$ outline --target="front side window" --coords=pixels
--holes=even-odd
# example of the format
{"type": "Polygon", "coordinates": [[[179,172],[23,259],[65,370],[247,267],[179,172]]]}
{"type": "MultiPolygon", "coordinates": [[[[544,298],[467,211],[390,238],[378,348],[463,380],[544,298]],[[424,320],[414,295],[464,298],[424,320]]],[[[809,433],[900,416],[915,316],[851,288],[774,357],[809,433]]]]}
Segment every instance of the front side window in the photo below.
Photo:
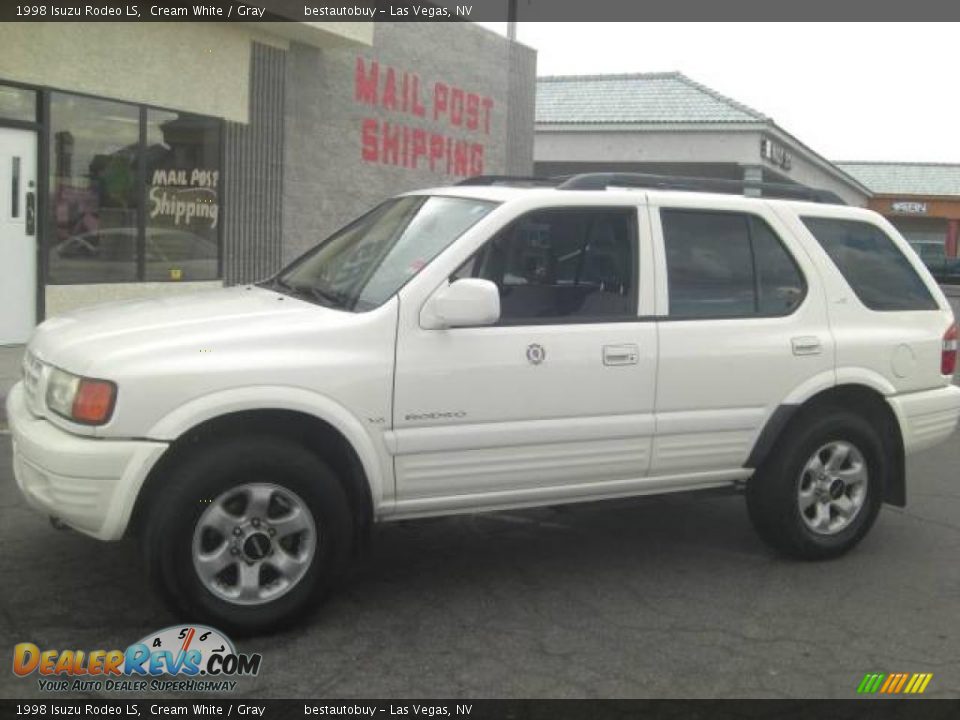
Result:
{"type": "Polygon", "coordinates": [[[395,293],[450,244],[496,207],[496,203],[473,199],[433,196],[408,196],[388,201],[334,235],[293,263],[268,284],[317,302],[341,309],[363,312],[379,306],[395,293]]]}
{"type": "Polygon", "coordinates": [[[770,226],[759,217],[743,213],[669,209],[662,209],[661,216],[668,274],[670,318],[682,319],[789,315],[805,297],[806,286],[800,270],[770,226]]]}
{"type": "Polygon", "coordinates": [[[866,222],[845,219],[804,217],[802,221],[836,266],[859,299],[867,308],[877,311],[934,310],[939,307],[922,279],[893,241],[878,227],[866,222]]]}
{"type": "Polygon", "coordinates": [[[562,322],[604,322],[637,319],[637,253],[636,210],[632,208],[563,208],[533,212],[512,223],[491,240],[458,272],[459,276],[470,276],[490,280],[499,287],[501,299],[501,322],[505,324],[538,324],[562,322]]]}

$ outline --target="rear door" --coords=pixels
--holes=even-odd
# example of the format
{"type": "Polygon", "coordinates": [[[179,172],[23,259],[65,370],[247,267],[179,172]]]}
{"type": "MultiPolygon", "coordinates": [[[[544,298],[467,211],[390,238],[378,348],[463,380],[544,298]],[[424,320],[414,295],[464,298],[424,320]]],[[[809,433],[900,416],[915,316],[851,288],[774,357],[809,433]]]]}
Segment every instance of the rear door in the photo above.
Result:
{"type": "Polygon", "coordinates": [[[708,206],[694,196],[678,194],[651,200],[651,215],[661,277],[667,278],[658,297],[659,331],[659,382],[656,408],[657,428],[650,474],[663,475],[732,471],[743,466],[766,419],[796,390],[809,383],[828,385],[833,383],[834,348],[827,324],[825,302],[816,279],[816,270],[798,242],[766,204],[734,197],[717,199],[708,206]]]}

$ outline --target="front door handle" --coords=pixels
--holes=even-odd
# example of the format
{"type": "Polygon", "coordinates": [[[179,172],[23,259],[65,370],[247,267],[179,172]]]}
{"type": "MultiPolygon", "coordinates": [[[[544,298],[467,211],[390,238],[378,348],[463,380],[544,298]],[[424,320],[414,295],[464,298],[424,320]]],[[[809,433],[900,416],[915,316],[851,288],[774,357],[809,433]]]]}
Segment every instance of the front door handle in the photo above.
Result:
{"type": "Polygon", "coordinates": [[[602,354],[603,358],[603,364],[609,366],[633,365],[638,364],[639,352],[638,346],[634,344],[622,344],[620,345],[604,345],[602,354]]]}

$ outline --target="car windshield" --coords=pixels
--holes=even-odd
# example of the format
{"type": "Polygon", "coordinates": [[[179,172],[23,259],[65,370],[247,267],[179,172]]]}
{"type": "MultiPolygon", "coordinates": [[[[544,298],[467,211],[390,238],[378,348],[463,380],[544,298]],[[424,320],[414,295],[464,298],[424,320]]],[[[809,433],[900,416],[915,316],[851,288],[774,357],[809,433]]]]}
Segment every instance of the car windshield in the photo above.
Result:
{"type": "Polygon", "coordinates": [[[340,309],[362,312],[380,306],[457,238],[496,207],[496,203],[472,199],[437,196],[406,196],[385,202],[299,258],[265,285],[340,309]]]}

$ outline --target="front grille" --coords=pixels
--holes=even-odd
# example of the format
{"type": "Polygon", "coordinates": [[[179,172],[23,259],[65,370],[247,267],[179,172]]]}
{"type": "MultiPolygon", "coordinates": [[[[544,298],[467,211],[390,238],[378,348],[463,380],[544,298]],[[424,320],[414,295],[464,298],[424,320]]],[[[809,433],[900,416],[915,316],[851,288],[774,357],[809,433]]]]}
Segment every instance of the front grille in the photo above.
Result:
{"type": "Polygon", "coordinates": [[[22,368],[23,374],[24,389],[28,407],[35,412],[38,405],[38,396],[40,389],[43,367],[43,363],[32,354],[31,352],[27,351],[24,356],[22,368]]]}

